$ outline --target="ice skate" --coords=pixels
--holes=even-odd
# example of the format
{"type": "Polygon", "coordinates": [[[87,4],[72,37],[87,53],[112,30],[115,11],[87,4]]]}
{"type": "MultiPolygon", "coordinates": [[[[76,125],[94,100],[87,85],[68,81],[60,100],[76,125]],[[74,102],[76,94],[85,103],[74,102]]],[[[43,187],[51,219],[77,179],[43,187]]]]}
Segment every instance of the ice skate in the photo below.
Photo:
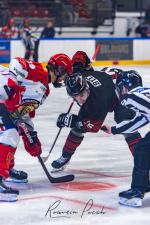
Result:
{"type": "Polygon", "coordinates": [[[141,207],[142,205],[142,200],[144,197],[144,193],[139,190],[140,189],[134,188],[136,189],[130,189],[126,191],[124,191],[119,193],[119,204],[131,207],[141,207]]]}
{"type": "Polygon", "coordinates": [[[10,186],[9,188],[6,184],[5,185],[3,180],[2,177],[0,177],[0,201],[9,202],[13,202],[18,200],[17,197],[19,193],[19,191],[15,189],[12,189],[10,186]]]}
{"type": "Polygon", "coordinates": [[[10,176],[5,180],[6,182],[21,183],[27,183],[28,182],[27,177],[28,179],[28,174],[26,172],[17,170],[13,168],[13,169],[10,170],[10,176]]]}
{"type": "Polygon", "coordinates": [[[52,169],[51,173],[56,173],[64,170],[69,162],[71,157],[70,156],[68,157],[64,157],[62,156],[56,160],[53,161],[51,165],[53,169],[52,169]]]}

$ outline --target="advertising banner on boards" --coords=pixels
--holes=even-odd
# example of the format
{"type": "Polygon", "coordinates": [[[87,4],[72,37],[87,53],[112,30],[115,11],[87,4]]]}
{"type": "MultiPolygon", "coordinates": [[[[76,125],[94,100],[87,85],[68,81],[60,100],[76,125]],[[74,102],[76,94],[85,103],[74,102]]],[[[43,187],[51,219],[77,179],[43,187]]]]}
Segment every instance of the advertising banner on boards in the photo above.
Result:
{"type": "Polygon", "coordinates": [[[113,39],[109,39],[107,40],[96,40],[96,46],[99,45],[100,45],[100,50],[96,57],[96,60],[132,60],[133,58],[133,42],[134,41],[125,39],[121,40],[117,39],[111,40],[113,39]]]}
{"type": "Polygon", "coordinates": [[[10,61],[10,41],[8,40],[0,40],[0,63],[9,63],[10,61]]]}

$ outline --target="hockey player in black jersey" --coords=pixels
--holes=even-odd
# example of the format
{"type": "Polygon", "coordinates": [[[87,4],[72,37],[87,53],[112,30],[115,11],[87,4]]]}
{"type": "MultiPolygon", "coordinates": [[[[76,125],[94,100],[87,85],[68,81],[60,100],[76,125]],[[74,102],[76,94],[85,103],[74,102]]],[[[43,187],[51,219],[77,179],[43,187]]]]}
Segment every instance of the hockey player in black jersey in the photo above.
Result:
{"type": "MultiPolygon", "coordinates": [[[[132,108],[136,113],[133,119],[129,120],[123,121],[115,126],[111,127],[105,125],[101,128],[107,133],[117,134],[124,133],[131,133],[149,123],[150,121],[150,88],[142,87],[142,83],[137,79],[139,78],[133,79],[129,81],[127,73],[124,73],[124,77],[118,86],[121,94],[123,98],[121,104],[128,108],[132,108]],[[132,89],[135,85],[136,88],[132,89]]],[[[150,164],[150,132],[148,132],[145,137],[140,140],[135,146],[134,155],[134,166],[133,170],[132,177],[131,189],[119,193],[119,203],[128,206],[134,207],[138,207],[142,206],[142,201],[144,194],[150,190],[149,176],[150,164]]]]}
{"type": "MultiPolygon", "coordinates": [[[[55,172],[63,169],[65,165],[69,162],[72,156],[77,148],[81,143],[84,137],[84,133],[89,132],[97,132],[100,130],[103,123],[106,117],[108,112],[114,112],[114,118],[117,123],[126,119],[132,119],[135,114],[133,110],[127,109],[119,103],[115,90],[116,89],[111,76],[106,73],[102,71],[86,70],[81,70],[81,72],[76,72],[71,76],[68,77],[65,82],[66,86],[67,93],[81,106],[78,115],[70,114],[63,113],[59,115],[57,122],[57,126],[60,128],[65,126],[72,128],[67,138],[62,152],[62,156],[56,160],[52,162],[53,172],[55,172]]],[[[126,133],[125,138],[127,143],[131,151],[133,152],[134,146],[141,138],[140,134],[137,131],[129,135],[126,133]]]]}

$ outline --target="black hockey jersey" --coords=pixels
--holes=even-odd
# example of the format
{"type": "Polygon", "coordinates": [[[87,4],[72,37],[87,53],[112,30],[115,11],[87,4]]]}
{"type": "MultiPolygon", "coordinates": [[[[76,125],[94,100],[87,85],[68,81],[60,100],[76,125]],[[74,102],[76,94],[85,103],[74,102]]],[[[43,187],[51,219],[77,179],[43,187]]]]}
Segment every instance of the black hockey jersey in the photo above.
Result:
{"type": "Polygon", "coordinates": [[[89,123],[88,127],[90,128],[86,130],[86,131],[93,132],[97,132],[100,128],[107,115],[107,113],[111,111],[114,101],[116,98],[115,90],[115,86],[110,76],[104,72],[94,71],[85,71],[87,72],[83,72],[83,76],[85,76],[90,90],[90,94],[87,100],[81,108],[78,115],[80,120],[86,122],[84,123],[89,123]],[[92,131],[91,127],[94,127],[92,131]]]}

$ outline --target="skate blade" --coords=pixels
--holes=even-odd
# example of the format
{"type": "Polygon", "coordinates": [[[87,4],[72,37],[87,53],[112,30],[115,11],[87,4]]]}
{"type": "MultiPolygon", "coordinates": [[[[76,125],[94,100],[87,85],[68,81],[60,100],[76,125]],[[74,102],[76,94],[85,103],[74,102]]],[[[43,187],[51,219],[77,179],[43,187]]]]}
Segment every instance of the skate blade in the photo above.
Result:
{"type": "Polygon", "coordinates": [[[7,182],[10,183],[28,183],[28,180],[27,179],[23,179],[21,180],[9,177],[6,179],[5,180],[6,184],[7,182]]]}
{"type": "Polygon", "coordinates": [[[65,166],[64,166],[60,168],[59,169],[55,168],[54,167],[51,171],[51,173],[57,173],[62,171],[67,167],[65,166]]]}
{"type": "Polygon", "coordinates": [[[136,198],[128,199],[121,197],[119,199],[119,204],[130,207],[136,207],[134,208],[139,207],[143,206],[142,205],[142,199],[140,198],[136,198]]]}
{"type": "Polygon", "coordinates": [[[17,196],[19,195],[15,194],[8,194],[0,193],[0,201],[3,202],[16,202],[18,200],[17,196]]]}

